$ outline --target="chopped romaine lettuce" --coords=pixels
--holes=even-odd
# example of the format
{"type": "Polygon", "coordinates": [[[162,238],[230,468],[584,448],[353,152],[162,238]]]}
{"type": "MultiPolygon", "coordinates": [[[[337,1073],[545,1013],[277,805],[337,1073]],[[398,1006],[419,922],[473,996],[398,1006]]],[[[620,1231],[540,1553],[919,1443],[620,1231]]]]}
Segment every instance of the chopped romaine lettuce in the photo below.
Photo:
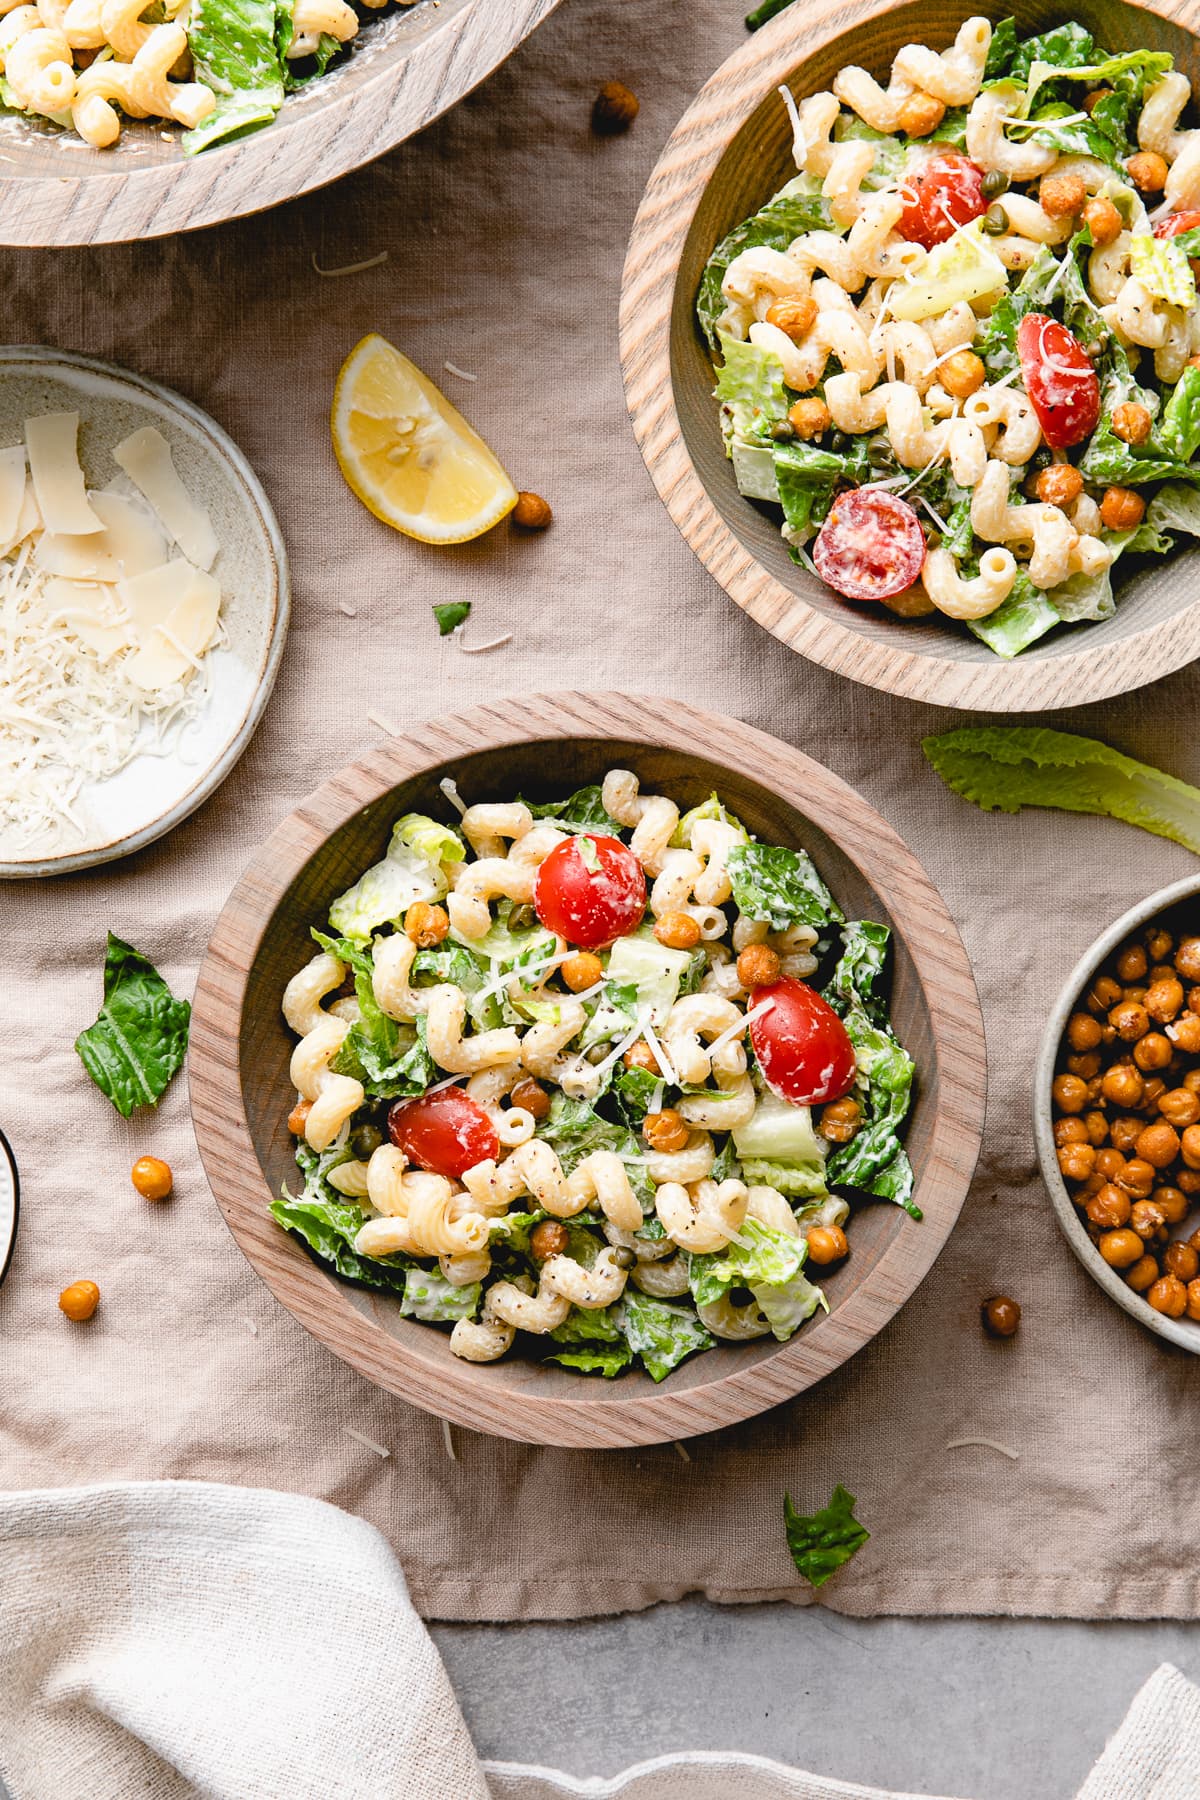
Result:
{"type": "Polygon", "coordinates": [[[270,1211],[279,1223],[297,1235],[318,1255],[346,1279],[365,1286],[403,1293],[411,1260],[404,1257],[372,1258],[360,1257],[354,1249],[354,1240],[365,1219],[361,1207],[339,1194],[327,1180],[329,1172],[352,1156],[348,1149],[328,1150],[319,1154],[301,1140],[295,1155],[305,1178],[304,1190],[295,1198],[284,1185],[279,1199],[270,1203],[270,1211]]]}
{"type": "Polygon", "coordinates": [[[1061,622],[1063,618],[1043,593],[1036,589],[1025,570],[1019,569],[1012,589],[999,608],[984,617],[967,621],[971,631],[995,653],[1007,660],[1019,654],[1061,622]]]}
{"type": "Polygon", "coordinates": [[[844,917],[806,852],[754,842],[731,849],[726,864],[736,905],[747,917],[768,923],[778,931],[802,923],[817,929],[844,917]]]}
{"type": "Polygon", "coordinates": [[[943,312],[960,302],[972,302],[1007,291],[1007,273],[1005,265],[983,236],[979,220],[958,228],[951,237],[931,251],[919,275],[910,282],[898,283],[888,297],[892,317],[904,321],[919,321],[943,312]]]}
{"type": "Polygon", "coordinates": [[[714,353],[719,349],[717,325],[727,305],[720,288],[729,263],[746,248],[765,247],[785,251],[795,238],[813,229],[833,229],[828,202],[822,195],[820,179],[798,174],[756,214],[733,229],[715,248],[705,267],[697,300],[697,317],[714,353]]]}
{"type": "Polygon", "coordinates": [[[1200,494],[1193,488],[1181,482],[1168,482],[1158,490],[1148,507],[1145,522],[1152,530],[1163,531],[1177,530],[1200,537],[1200,494]]]}
{"type": "Polygon", "coordinates": [[[662,1381],[676,1366],[696,1351],[713,1347],[715,1340],[693,1312],[627,1287],[617,1307],[619,1323],[631,1351],[640,1358],[645,1369],[656,1382],[662,1381]]]}
{"type": "Polygon", "coordinates": [[[616,1377],[629,1367],[633,1360],[633,1354],[628,1344],[623,1342],[605,1347],[597,1346],[590,1348],[585,1346],[572,1351],[561,1351],[549,1354],[544,1360],[585,1373],[596,1373],[608,1378],[616,1377]]]}
{"type": "Polygon", "coordinates": [[[790,1495],[785,1494],[784,1515],[788,1547],[798,1572],[814,1587],[820,1587],[869,1540],[870,1533],[854,1518],[855,1497],[838,1484],[835,1488],[829,1505],[812,1515],[801,1515],[793,1508],[790,1495]]]}
{"type": "Polygon", "coordinates": [[[865,446],[861,441],[855,452],[845,456],[797,440],[774,444],[772,453],[778,500],[782,506],[789,535],[793,541],[806,538],[825,520],[838,485],[847,481],[860,486],[868,474],[865,446]]]}
{"type": "MultiPolygon", "coordinates": [[[[1200,368],[1190,367],[1185,368],[1165,407],[1160,425],[1161,437],[1170,454],[1184,461],[1190,461],[1200,447],[1200,368]]],[[[1185,304],[1191,306],[1196,304],[1194,298],[1185,304]]],[[[1167,247],[1168,239],[1161,247],[1167,247]]]]}
{"type": "Polygon", "coordinates": [[[747,443],[734,435],[729,446],[735,480],[739,491],[744,497],[771,503],[780,503],[780,492],[775,467],[774,446],[758,443],[747,443]]]}
{"type": "Polygon", "coordinates": [[[537,1126],[537,1136],[551,1145],[557,1153],[565,1173],[570,1174],[582,1159],[596,1150],[613,1150],[625,1164],[631,1186],[645,1208],[653,1207],[653,1188],[644,1165],[644,1156],[637,1139],[628,1129],[604,1119],[587,1100],[573,1099],[560,1091],[554,1094],[549,1114],[537,1126]]]}
{"type": "Polygon", "coordinates": [[[1131,237],[1129,249],[1131,275],[1140,281],[1150,294],[1166,304],[1183,307],[1191,307],[1196,301],[1196,285],[1187,257],[1172,239],[1157,239],[1150,235],[1138,233],[1131,237]]]}
{"type": "Polygon", "coordinates": [[[720,342],[723,359],[713,396],[720,402],[721,419],[729,450],[734,439],[747,440],[764,439],[770,427],[785,417],[789,403],[784,384],[783,367],[776,355],[753,344],[722,335],[720,342]]]}
{"type": "Polygon", "coordinates": [[[384,924],[401,924],[408,907],[418,900],[437,901],[445,896],[449,884],[440,863],[447,853],[440,847],[432,857],[414,840],[419,836],[440,846],[447,838],[462,849],[458,839],[446,829],[419,815],[407,815],[395,824],[385,857],[371,868],[330,907],[329,919],[334,932],[363,944],[384,924]],[[425,827],[437,835],[431,838],[425,827]]]}
{"type": "Polygon", "coordinates": [[[277,0],[193,0],[186,28],[196,79],[216,94],[215,110],[195,128],[184,133],[181,142],[185,154],[193,154],[220,140],[272,121],[283,104],[285,89],[282,60],[276,40],[277,0]]]}
{"type": "Polygon", "coordinates": [[[556,1343],[572,1345],[620,1341],[621,1331],[614,1306],[592,1310],[573,1307],[564,1322],[549,1334],[556,1343]]]}
{"type": "Polygon", "coordinates": [[[578,790],[564,800],[544,803],[525,802],[533,816],[550,826],[568,833],[595,832],[610,835],[618,835],[622,828],[603,806],[601,786],[589,785],[578,790]]]}
{"type": "Polygon", "coordinates": [[[429,1322],[453,1322],[463,1318],[474,1318],[483,1292],[481,1282],[458,1287],[448,1281],[438,1270],[413,1267],[407,1273],[401,1309],[402,1313],[429,1322]]]}
{"type": "Polygon", "coordinates": [[[766,1088],[758,1095],[755,1109],[749,1120],[732,1132],[732,1140],[740,1158],[764,1158],[776,1161],[819,1164],[823,1163],[824,1145],[815,1133],[810,1107],[793,1104],[766,1088]]]}
{"type": "Polygon", "coordinates": [[[748,838],[748,834],[740,820],[728,812],[717,794],[713,793],[707,800],[689,810],[682,815],[670,840],[671,847],[676,848],[686,847],[690,844],[692,828],[696,822],[703,820],[718,820],[728,825],[748,838]]]}
{"type": "Polygon", "coordinates": [[[744,1220],[737,1237],[722,1250],[708,1255],[691,1255],[688,1260],[690,1290],[698,1308],[714,1305],[735,1289],[747,1288],[772,1327],[773,1336],[783,1342],[823,1303],[823,1293],[802,1274],[807,1257],[807,1241],[765,1225],[751,1216],[744,1220]]]}

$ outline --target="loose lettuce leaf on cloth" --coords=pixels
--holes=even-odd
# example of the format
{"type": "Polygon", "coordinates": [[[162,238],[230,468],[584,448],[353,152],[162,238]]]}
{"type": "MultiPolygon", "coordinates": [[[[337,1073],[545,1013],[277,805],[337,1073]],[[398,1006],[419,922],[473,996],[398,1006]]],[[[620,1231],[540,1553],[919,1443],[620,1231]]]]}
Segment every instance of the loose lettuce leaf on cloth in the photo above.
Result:
{"type": "Polygon", "coordinates": [[[735,903],[751,919],[768,922],[773,929],[782,930],[796,924],[806,924],[816,929],[845,917],[806,852],[755,843],[733,846],[726,863],[735,903]]]}
{"type": "Polygon", "coordinates": [[[747,248],[766,247],[785,252],[795,238],[811,230],[834,228],[828,202],[822,197],[820,180],[806,175],[797,175],[757,213],[734,228],[713,250],[702,277],[696,303],[698,322],[714,354],[720,349],[717,323],[727,306],[720,287],[726,271],[735,257],[747,248]]]}
{"type": "Polygon", "coordinates": [[[278,1199],[270,1203],[270,1212],[281,1225],[301,1238],[322,1260],[329,1263],[345,1279],[372,1288],[403,1294],[412,1260],[399,1255],[386,1258],[361,1258],[353,1248],[354,1240],[365,1219],[364,1211],[354,1202],[340,1195],[326,1179],[331,1170],[351,1158],[349,1150],[328,1150],[319,1154],[302,1141],[297,1148],[297,1161],[306,1179],[302,1194],[293,1197],[285,1184],[278,1199]]]}
{"type": "Polygon", "coordinates": [[[746,1218],[736,1238],[716,1254],[689,1256],[689,1285],[697,1307],[715,1304],[737,1289],[748,1289],[779,1341],[784,1341],[825,1302],[823,1292],[802,1274],[808,1253],[805,1240],[769,1227],[754,1218],[746,1218]]]}
{"type": "Polygon", "coordinates": [[[194,154],[216,142],[270,122],[281,108],[285,95],[283,61],[277,40],[277,0],[193,0],[186,29],[197,79],[216,93],[216,109],[196,127],[184,133],[181,142],[185,154],[194,154]]]}
{"type": "Polygon", "coordinates": [[[719,401],[721,422],[729,454],[733,439],[750,440],[764,437],[771,425],[784,419],[789,405],[781,361],[774,354],[755,345],[722,335],[720,341],[723,358],[713,395],[719,401]]]}
{"type": "Polygon", "coordinates": [[[893,1033],[877,989],[887,945],[886,928],[873,922],[852,921],[843,930],[843,953],[825,990],[825,999],[839,1012],[855,1050],[857,1070],[854,1092],[862,1108],[863,1122],[851,1141],[833,1147],[825,1168],[829,1187],[849,1186],[896,1202],[918,1221],[923,1215],[911,1198],[914,1178],[910,1162],[898,1134],[911,1105],[915,1064],[893,1033]],[[857,984],[866,981],[865,993],[857,984]]]}
{"type": "Polygon", "coordinates": [[[656,1382],[663,1380],[676,1366],[696,1351],[713,1347],[716,1341],[692,1311],[642,1293],[628,1286],[616,1308],[619,1322],[630,1351],[640,1358],[645,1369],[656,1382]]]}
{"type": "Polygon", "coordinates": [[[428,1322],[454,1322],[463,1318],[474,1319],[482,1294],[482,1284],[478,1282],[463,1286],[455,1286],[436,1269],[415,1267],[407,1270],[401,1313],[428,1322]]]}
{"type": "Polygon", "coordinates": [[[813,1587],[820,1587],[868,1541],[870,1534],[854,1517],[855,1497],[838,1484],[835,1488],[829,1505],[812,1515],[800,1515],[793,1507],[789,1494],[785,1494],[784,1512],[787,1541],[796,1568],[813,1587]]]}
{"type": "Polygon", "coordinates": [[[1116,817],[1200,852],[1200,791],[1097,740],[1042,727],[970,727],[925,739],[922,746],[927,759],[949,788],[984,809],[1016,813],[1027,804],[1116,817]]]}
{"type": "Polygon", "coordinates": [[[465,854],[460,838],[446,827],[423,815],[409,814],[396,821],[385,857],[366,871],[353,886],[333,902],[328,916],[334,932],[357,943],[366,943],[377,929],[386,924],[400,925],[409,906],[419,900],[434,902],[443,899],[449,886],[440,862],[462,860],[465,854]]]}
{"type": "Polygon", "coordinates": [[[601,786],[591,785],[578,790],[565,800],[536,804],[526,799],[525,803],[534,817],[555,828],[568,833],[592,832],[609,835],[619,835],[623,828],[607,811],[603,804],[601,786]]]}
{"type": "Polygon", "coordinates": [[[121,1115],[128,1118],[136,1105],[156,1105],[186,1055],[190,1016],[190,1002],[176,999],[153,965],[135,949],[109,931],[103,978],[103,1003],[95,1023],[80,1034],[74,1045],[90,1078],[111,1101],[121,1115]]]}

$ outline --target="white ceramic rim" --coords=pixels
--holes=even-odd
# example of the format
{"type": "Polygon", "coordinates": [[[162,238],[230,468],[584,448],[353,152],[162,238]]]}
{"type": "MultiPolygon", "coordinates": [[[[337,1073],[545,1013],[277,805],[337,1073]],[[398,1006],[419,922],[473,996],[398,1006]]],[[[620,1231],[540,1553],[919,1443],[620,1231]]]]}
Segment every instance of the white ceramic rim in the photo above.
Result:
{"type": "Polygon", "coordinates": [[[251,464],[226,432],[202,409],[180,394],[141,374],[103,360],[41,346],[0,346],[0,375],[6,364],[55,365],[103,375],[150,396],[185,418],[209,440],[214,454],[225,460],[253,503],[276,573],[272,629],[260,681],[236,734],[178,803],[154,821],[109,844],[36,862],[0,862],[0,880],[41,878],[99,866],[138,851],[166,834],[194,812],[223,782],[247,748],[266,707],[278,674],[290,619],[290,574],[286,549],[274,511],[251,464]]]}
{"type": "Polygon", "coordinates": [[[14,1253],[20,1210],[19,1175],[15,1156],[5,1134],[0,1130],[0,1285],[5,1280],[14,1253]]]}
{"type": "Polygon", "coordinates": [[[1199,873],[1158,890],[1120,916],[1084,953],[1067,979],[1048,1018],[1036,1065],[1032,1105],[1034,1135],[1043,1178],[1060,1226],[1072,1250],[1089,1274],[1126,1313],[1157,1335],[1194,1354],[1200,1354],[1200,1322],[1174,1320],[1153,1310],[1101,1257],[1081,1221],[1059,1171],[1054,1141],[1050,1089],[1063,1032],[1078,998],[1107,957],[1129,935],[1181,901],[1200,894],[1199,873]]]}

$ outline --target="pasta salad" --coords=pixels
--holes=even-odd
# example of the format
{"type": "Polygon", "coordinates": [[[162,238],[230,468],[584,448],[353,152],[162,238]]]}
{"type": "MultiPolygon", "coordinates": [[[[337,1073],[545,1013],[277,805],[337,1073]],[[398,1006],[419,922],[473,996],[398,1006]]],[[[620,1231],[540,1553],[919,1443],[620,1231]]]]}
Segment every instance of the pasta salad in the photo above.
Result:
{"type": "MultiPolygon", "coordinates": [[[[121,136],[123,118],[152,119],[185,127],[180,145],[187,155],[271,122],[288,94],[320,76],[358,33],[361,14],[345,0],[35,0],[0,3],[0,108],[51,120],[98,150],[112,146],[121,136]]],[[[365,8],[379,10],[387,0],[360,0],[365,8]]]]}
{"type": "Polygon", "coordinates": [[[1180,126],[1191,88],[1168,54],[1144,49],[1110,54],[1077,22],[1029,38],[974,16],[944,52],[909,44],[896,54],[886,89],[862,68],[843,68],[828,91],[797,102],[785,87],[798,175],[712,252],[697,297],[698,321],[720,366],[715,395],[737,483],[744,496],[782,506],[790,553],[848,601],[878,602],[905,619],[937,614],[961,621],[998,656],[1011,659],[1059,625],[1106,619],[1116,610],[1111,571],[1121,555],[1166,553],[1179,533],[1200,534],[1200,307],[1200,131],[1180,126]]]}
{"type": "Polygon", "coordinates": [[[458,830],[413,813],[396,821],[386,856],[334,902],[314,956],[286,986],[282,1011],[298,1039],[290,1067],[298,1101],[289,1119],[304,1186],[272,1203],[273,1215],[343,1277],[399,1295],[403,1313],[450,1328],[450,1350],[471,1362],[499,1360],[521,1332],[541,1341],[548,1361],[612,1377],[638,1363],[655,1381],[717,1340],[788,1339],[826,1300],[809,1273],[848,1254],[846,1190],[892,1200],[920,1218],[900,1130],[910,1107],[915,1066],[890,1027],[883,987],[888,928],[846,918],[805,852],[758,842],[716,797],[684,814],[667,795],[641,793],[637,776],[619,768],[559,804],[485,803],[463,809],[458,830]]]}

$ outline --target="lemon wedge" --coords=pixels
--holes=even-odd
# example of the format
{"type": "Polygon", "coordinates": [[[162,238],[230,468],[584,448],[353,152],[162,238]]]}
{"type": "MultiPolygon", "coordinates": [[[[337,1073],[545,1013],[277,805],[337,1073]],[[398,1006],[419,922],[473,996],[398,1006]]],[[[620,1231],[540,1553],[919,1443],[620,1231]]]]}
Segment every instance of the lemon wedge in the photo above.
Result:
{"type": "Polygon", "coordinates": [[[519,495],[501,464],[476,432],[427,376],[383,337],[373,333],[361,340],[343,364],[336,383],[331,419],[333,446],[342,474],[353,492],[376,517],[407,535],[430,543],[457,543],[476,538],[508,515],[519,495]]]}

